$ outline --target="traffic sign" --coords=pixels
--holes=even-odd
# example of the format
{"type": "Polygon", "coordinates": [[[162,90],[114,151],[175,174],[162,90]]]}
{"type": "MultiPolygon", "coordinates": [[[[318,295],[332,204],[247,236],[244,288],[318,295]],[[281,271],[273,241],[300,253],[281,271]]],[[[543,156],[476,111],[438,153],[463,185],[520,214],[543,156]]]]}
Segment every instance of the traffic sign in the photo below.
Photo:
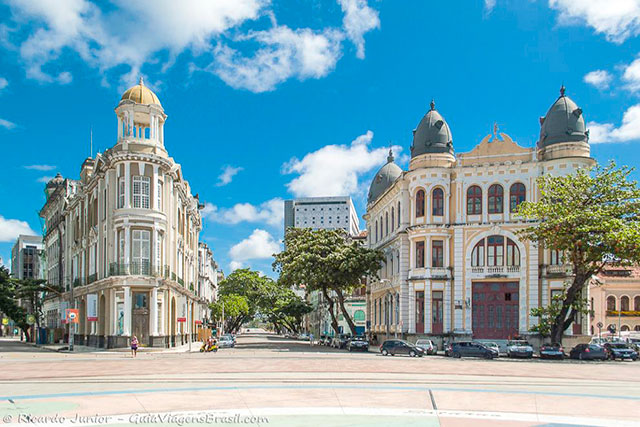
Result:
{"type": "Polygon", "coordinates": [[[603,324],[602,322],[598,322],[596,326],[599,328],[597,329],[602,329],[604,325],[603,324]]]}
{"type": "Polygon", "coordinates": [[[7,318],[2,318],[2,325],[6,325],[5,326],[9,324],[9,319],[7,318]]]}
{"type": "Polygon", "coordinates": [[[68,323],[79,323],[79,317],[78,310],[76,309],[67,309],[65,310],[66,318],[68,323]]]}
{"type": "Polygon", "coordinates": [[[28,325],[32,325],[36,323],[36,319],[34,315],[32,314],[28,314],[30,315],[27,315],[26,321],[28,325]]]}

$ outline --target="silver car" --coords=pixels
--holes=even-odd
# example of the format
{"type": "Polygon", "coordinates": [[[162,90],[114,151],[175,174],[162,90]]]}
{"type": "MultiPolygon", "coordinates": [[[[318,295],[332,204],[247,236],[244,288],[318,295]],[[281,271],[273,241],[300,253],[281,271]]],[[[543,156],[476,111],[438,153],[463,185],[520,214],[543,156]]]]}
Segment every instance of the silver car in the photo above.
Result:
{"type": "Polygon", "coordinates": [[[437,347],[433,341],[428,339],[418,339],[415,344],[416,346],[424,350],[427,355],[433,355],[437,354],[437,347]]]}

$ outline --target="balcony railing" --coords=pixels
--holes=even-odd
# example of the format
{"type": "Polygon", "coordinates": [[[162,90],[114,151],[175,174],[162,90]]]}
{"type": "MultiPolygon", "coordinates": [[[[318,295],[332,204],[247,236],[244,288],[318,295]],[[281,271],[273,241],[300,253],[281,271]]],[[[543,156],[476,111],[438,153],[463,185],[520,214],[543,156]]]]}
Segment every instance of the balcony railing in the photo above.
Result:
{"type": "Polygon", "coordinates": [[[87,284],[90,284],[96,281],[97,279],[97,273],[96,273],[89,275],[87,279],[87,284]]]}
{"type": "Polygon", "coordinates": [[[178,278],[177,281],[181,286],[184,286],[184,280],[182,278],[178,278]]]}
{"type": "Polygon", "coordinates": [[[572,270],[570,265],[564,265],[560,264],[562,265],[547,265],[546,268],[546,273],[552,275],[560,275],[571,274],[572,270]]]}
{"type": "Polygon", "coordinates": [[[72,283],[74,288],[85,285],[85,282],[83,278],[75,278],[72,283]]]}
{"type": "Polygon", "coordinates": [[[129,264],[121,263],[111,263],[109,269],[109,276],[122,276],[131,275],[148,276],[169,278],[169,266],[155,266],[146,260],[142,262],[134,262],[129,264]]]}
{"type": "Polygon", "coordinates": [[[475,267],[471,267],[471,273],[478,274],[486,274],[490,275],[493,274],[516,273],[520,272],[521,266],[479,266],[475,267]]]}

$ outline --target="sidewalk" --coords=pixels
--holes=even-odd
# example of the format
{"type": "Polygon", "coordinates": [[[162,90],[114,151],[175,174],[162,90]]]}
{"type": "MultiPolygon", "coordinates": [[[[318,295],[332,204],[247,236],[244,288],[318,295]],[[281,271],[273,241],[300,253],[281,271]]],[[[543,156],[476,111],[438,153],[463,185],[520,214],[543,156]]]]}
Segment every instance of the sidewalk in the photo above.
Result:
{"type": "MultiPolygon", "coordinates": [[[[51,351],[64,353],[126,353],[131,352],[130,348],[113,348],[109,349],[93,347],[81,345],[74,345],[73,352],[68,351],[68,344],[51,344],[41,345],[30,343],[24,343],[25,345],[29,345],[51,351]]],[[[138,347],[138,353],[185,353],[189,352],[189,345],[185,344],[177,347],[169,348],[143,347],[138,347]]],[[[202,341],[194,341],[191,345],[191,352],[199,352],[202,345],[202,341]]]]}

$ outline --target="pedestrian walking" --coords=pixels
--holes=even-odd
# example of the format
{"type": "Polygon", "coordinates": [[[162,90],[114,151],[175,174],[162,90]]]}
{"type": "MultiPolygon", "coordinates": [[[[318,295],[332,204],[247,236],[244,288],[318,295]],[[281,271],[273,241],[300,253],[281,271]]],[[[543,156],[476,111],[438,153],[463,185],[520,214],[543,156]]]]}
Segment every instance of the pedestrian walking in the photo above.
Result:
{"type": "Polygon", "coordinates": [[[312,347],[314,344],[314,335],[311,333],[309,337],[310,337],[310,346],[312,347]]]}
{"type": "Polygon", "coordinates": [[[138,339],[137,338],[134,334],[131,339],[131,347],[132,357],[136,357],[137,355],[137,351],[139,343],[138,339]]]}

